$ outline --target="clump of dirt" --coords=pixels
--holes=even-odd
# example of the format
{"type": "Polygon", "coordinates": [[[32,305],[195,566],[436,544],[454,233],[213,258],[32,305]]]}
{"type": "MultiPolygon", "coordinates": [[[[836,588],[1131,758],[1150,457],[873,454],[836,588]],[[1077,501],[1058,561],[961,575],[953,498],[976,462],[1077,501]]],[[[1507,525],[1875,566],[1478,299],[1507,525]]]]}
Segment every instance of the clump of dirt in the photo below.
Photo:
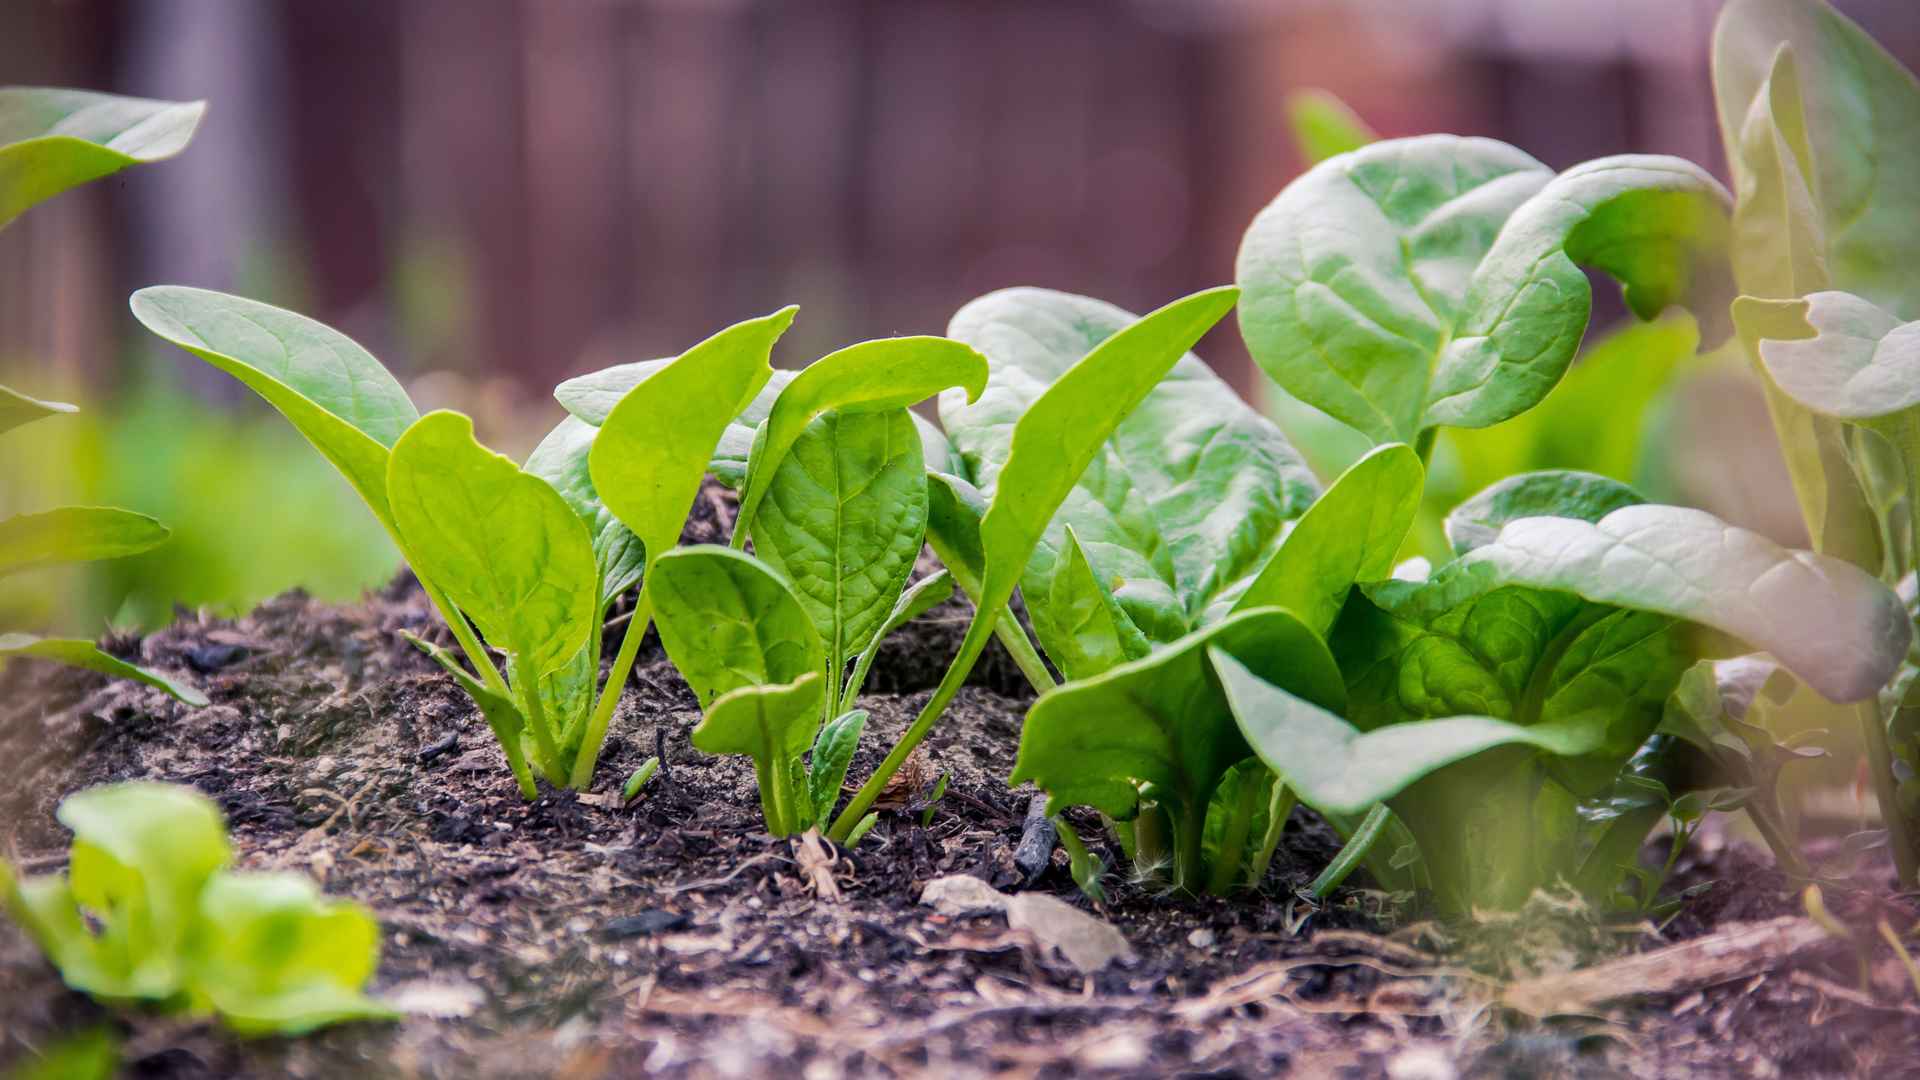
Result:
{"type": "MultiPolygon", "coordinates": [[[[700,755],[686,741],[697,714],[693,696],[652,641],[624,692],[593,790],[522,801],[487,728],[460,690],[396,633],[445,634],[416,585],[406,576],[358,605],[328,606],[289,592],[236,621],[186,614],[163,632],[108,642],[118,654],[194,678],[214,704],[193,712],[152,690],[57,668],[19,664],[0,675],[0,749],[20,779],[0,797],[0,842],[13,864],[32,874],[61,870],[68,840],[51,815],[61,797],[92,784],[138,777],[192,784],[224,807],[242,867],[297,869],[373,908],[386,931],[376,991],[415,1005],[402,1023],[346,1025],[300,1040],[237,1041],[210,1024],[133,1010],[111,1012],[68,990],[19,930],[0,919],[0,1068],[101,1022],[121,1031],[130,1076],[454,1076],[1275,1075],[1446,1075],[1750,1075],[1767,1067],[1803,1075],[1909,1071],[1920,1066],[1912,1001],[1882,983],[1847,996],[1856,974],[1849,958],[1611,1012],[1585,1025],[1529,1025],[1492,1007],[1489,982],[1432,951],[1432,940],[1380,895],[1353,887],[1319,908],[1294,895],[1333,855],[1338,838],[1311,812],[1297,810],[1264,891],[1226,899],[1173,897],[1116,873],[1103,911],[1134,946],[1135,961],[1086,976],[996,916],[945,917],[917,904],[921,888],[939,875],[972,874],[1003,890],[1038,889],[1085,908],[1058,851],[1032,882],[1014,862],[1033,792],[1005,786],[1029,694],[1009,660],[964,689],[926,744],[920,779],[951,778],[929,815],[924,784],[903,787],[868,840],[821,863],[800,844],[763,833],[749,761],[700,755]],[[656,752],[666,764],[634,804],[619,803],[621,780],[656,752]]],[[[914,716],[957,644],[965,610],[955,605],[912,625],[884,650],[866,700],[873,719],[851,775],[862,778],[914,716]]],[[[1684,863],[1687,883],[1725,878],[1667,925],[1628,937],[1623,948],[1650,948],[1742,920],[1794,912],[1796,901],[1747,848],[1721,845],[1684,863]]],[[[1845,918],[1891,909],[1882,889],[1832,894],[1845,918]]],[[[722,498],[690,527],[690,539],[717,539],[731,506],[722,498]]],[[[1115,866],[1095,817],[1075,820],[1115,866]]]]}

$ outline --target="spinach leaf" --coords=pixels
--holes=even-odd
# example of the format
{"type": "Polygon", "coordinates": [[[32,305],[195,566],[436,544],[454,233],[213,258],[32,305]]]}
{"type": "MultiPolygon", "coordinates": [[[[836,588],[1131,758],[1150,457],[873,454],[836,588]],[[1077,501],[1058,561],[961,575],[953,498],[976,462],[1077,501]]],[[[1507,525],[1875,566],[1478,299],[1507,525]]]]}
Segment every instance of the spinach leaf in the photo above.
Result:
{"type": "MultiPolygon", "coordinates": [[[[783,576],[753,556],[718,545],[695,545],[672,550],[655,560],[649,585],[662,644],[705,708],[721,695],[747,687],[794,683],[807,673],[824,671],[823,649],[810,617],[783,576]]],[[[816,705],[823,694],[815,688],[816,705]]]]}
{"type": "Polygon", "coordinates": [[[191,707],[204,707],[209,700],[197,689],[152,670],[125,662],[98,649],[92,642],[80,639],[44,638],[22,633],[0,634],[0,660],[23,659],[51,661],[145,684],[159,689],[191,707]]]}
{"type": "MultiPolygon", "coordinates": [[[[874,412],[885,413],[911,405],[950,387],[961,387],[970,402],[977,398],[988,378],[987,361],[965,345],[945,338],[924,336],[875,340],[857,344],[825,356],[798,373],[779,394],[756,431],[733,547],[740,548],[777,473],[805,430],[830,411],[845,416],[874,412]]],[[[935,468],[945,466],[944,455],[931,461],[935,468]]]]}
{"type": "MultiPolygon", "coordinates": [[[[665,358],[615,366],[565,381],[555,388],[554,395],[573,418],[592,427],[601,427],[617,402],[638,385],[677,359],[665,358]]],[[[726,425],[715,444],[708,469],[720,482],[737,489],[745,483],[748,461],[758,425],[765,421],[778,397],[798,372],[776,368],[753,399],[726,425]]]]}
{"type": "Polygon", "coordinates": [[[1463,554],[1494,541],[1505,524],[1520,518],[1540,516],[1568,517],[1595,523],[1617,509],[1646,502],[1631,488],[1611,478],[1575,470],[1546,470],[1519,474],[1495,483],[1456,507],[1445,519],[1445,530],[1455,554],[1463,554]]]}
{"type": "Polygon", "coordinates": [[[1296,149],[1309,165],[1316,164],[1341,154],[1356,150],[1376,141],[1378,137],[1370,128],[1346,103],[1330,92],[1315,88],[1290,92],[1285,99],[1287,122],[1296,149]]]}
{"type": "Polygon", "coordinates": [[[844,700],[850,702],[856,700],[863,689],[871,666],[883,640],[896,630],[951,598],[953,594],[952,576],[948,570],[942,569],[916,582],[899,595],[892,610],[856,661],[853,673],[848,679],[844,700]]]}
{"type": "Polygon", "coordinates": [[[843,843],[890,779],[932,727],[978,659],[1055,512],[1120,423],[1139,405],[1193,344],[1233,306],[1238,290],[1225,287],[1207,290],[1169,304],[1104,339],[1059,376],[1027,408],[1015,424],[993,498],[980,522],[979,535],[984,562],[976,611],[957,654],[927,705],[833,823],[831,838],[843,843]]]}
{"type": "Polygon", "coordinates": [[[1419,508],[1426,474],[1415,450],[1403,444],[1391,444],[1373,449],[1341,475],[1289,530],[1263,569],[1232,602],[1232,611],[1264,606],[1285,607],[1297,614],[1310,628],[1323,637],[1332,626],[1354,583],[1385,579],[1392,573],[1395,557],[1419,508]]]}
{"type": "Polygon", "coordinates": [[[108,507],[66,507],[0,519],[0,577],[34,567],[120,558],[147,551],[163,543],[171,533],[153,518],[132,511],[108,507]]]}
{"type": "Polygon", "coordinates": [[[1152,647],[1093,569],[1071,524],[1067,526],[1064,554],[1051,583],[1051,590],[1044,605],[1055,623],[1054,658],[1070,679],[1082,679],[1097,675],[1127,661],[1147,656],[1152,647]]]}
{"type": "MultiPolygon", "coordinates": [[[[1209,607],[1243,587],[1271,557],[1285,522],[1298,516],[1320,491],[1317,480],[1274,425],[1247,406],[1196,355],[1182,354],[1103,441],[1087,449],[1087,465],[1059,502],[1059,512],[1046,523],[1021,581],[1037,636],[1051,657],[1070,647],[1050,603],[1069,524],[1075,529],[1085,555],[1132,621],[1152,643],[1170,643],[1200,625],[1209,607]]],[[[1005,488],[1015,429],[1061,381],[1076,363],[1136,318],[1099,300],[1039,289],[1012,289],[976,299],[955,315],[949,333],[984,352],[993,370],[985,392],[970,406],[951,390],[941,397],[941,418],[979,488],[990,497],[1005,488]]]]}
{"type": "Polygon", "coordinates": [[[69,89],[0,86],[0,229],[31,206],[77,186],[132,166],[169,158],[185,148],[205,112],[205,102],[181,103],[116,96],[69,89]]]}
{"type": "Polygon", "coordinates": [[[849,710],[822,727],[814,743],[808,773],[808,797],[811,822],[825,822],[829,820],[840,795],[845,777],[869,714],[863,710],[849,710]]]}
{"type": "Polygon", "coordinates": [[[0,435],[22,425],[47,416],[76,412],[77,408],[70,404],[36,399],[4,386],[0,386],[0,435]]]}
{"type": "Polygon", "coordinates": [[[1343,707],[1345,695],[1338,667],[1313,631],[1288,611],[1269,608],[1246,611],[1100,675],[1064,685],[1042,696],[1029,711],[1010,783],[1032,780],[1049,795],[1051,808],[1088,804],[1115,818],[1133,818],[1143,798],[1151,799],[1170,820],[1174,885],[1198,891],[1209,879],[1202,848],[1207,807],[1224,774],[1250,754],[1206,657],[1209,647],[1244,658],[1265,676],[1333,709],[1343,707]]]}
{"type": "Polygon", "coordinates": [[[694,747],[711,754],[745,754],[753,758],[763,810],[768,829],[778,837],[805,830],[813,807],[804,778],[798,774],[798,760],[813,740],[820,723],[820,712],[825,683],[820,672],[814,669],[790,683],[739,686],[721,695],[708,706],[705,717],[692,733],[694,747]]]}
{"type": "Polygon", "coordinates": [[[1435,425],[1483,427],[1517,415],[1545,397],[1567,369],[1586,326],[1592,296],[1581,266],[1602,269],[1623,283],[1628,304],[1643,319],[1683,302],[1703,316],[1723,311],[1717,272],[1727,233],[1727,196],[1706,172],[1677,158],[1626,156],[1595,160],[1558,175],[1514,148],[1487,139],[1429,136],[1380,142],[1324,162],[1290,184],[1252,223],[1240,251],[1236,277],[1245,291],[1240,324],[1254,357],[1287,391],[1379,441],[1414,442],[1435,425]]]}
{"type": "Polygon", "coordinates": [[[589,467],[589,456],[598,428],[568,415],[536,447],[524,465],[525,471],[546,481],[587,524],[600,574],[600,595],[602,607],[639,582],[645,563],[644,547],[635,535],[608,510],[594,488],[589,467]]]}
{"type": "MultiPolygon", "coordinates": [[[[977,608],[982,594],[986,554],[980,538],[980,526],[988,501],[973,484],[959,476],[935,470],[928,473],[929,507],[926,542],[957,584],[977,608]]],[[[1046,691],[1056,682],[1017,618],[1007,609],[993,621],[993,635],[1007,651],[1037,694],[1046,691]]]]}
{"type": "Polygon", "coordinates": [[[327,899],[308,877],[289,873],[227,873],[214,876],[199,897],[206,933],[197,943],[202,953],[196,965],[195,1004],[218,1012],[228,1027],[244,1035],[300,1035],[347,1019],[397,1019],[399,1011],[366,995],[362,989],[378,968],[381,929],[371,914],[361,905],[327,899]]]}
{"type": "Polygon", "coordinates": [[[921,443],[904,407],[881,412],[827,412],[812,421],[789,445],[777,466],[767,467],[766,498],[752,522],[756,553],[791,582],[825,648],[828,709],[840,713],[838,694],[848,660],[872,645],[908,578],[922,546],[927,516],[927,489],[921,443]]]}

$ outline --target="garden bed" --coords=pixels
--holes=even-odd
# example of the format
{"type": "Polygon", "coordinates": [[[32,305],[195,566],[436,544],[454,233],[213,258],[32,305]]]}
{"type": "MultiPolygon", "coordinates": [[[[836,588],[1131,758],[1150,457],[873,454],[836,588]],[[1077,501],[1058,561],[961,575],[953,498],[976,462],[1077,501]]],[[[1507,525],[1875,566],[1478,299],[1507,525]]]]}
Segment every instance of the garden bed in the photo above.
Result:
{"type": "MultiPolygon", "coordinates": [[[[983,664],[857,851],[840,854],[764,834],[750,762],[692,751],[696,701],[653,640],[641,655],[591,795],[549,791],[523,804],[492,737],[465,695],[396,631],[445,631],[409,576],[357,605],[332,607],[289,592],[235,622],[188,615],[148,638],[109,641],[114,652],[196,677],[215,704],[191,712],[151,688],[20,664],[6,674],[0,752],[20,766],[3,811],[7,857],[33,873],[59,869],[68,844],[51,811],[64,795],[96,783],[142,776],[192,784],[224,807],[242,867],[297,869],[373,908],[386,931],[376,991],[413,1009],[399,1024],[351,1024],[298,1040],[235,1041],[211,1025],[135,1011],[119,1014],[132,1075],[736,1076],[945,1075],[1533,1075],[1888,1075],[1920,1069],[1920,1024],[1891,959],[1882,955],[1872,996],[1860,994],[1855,958],[1838,942],[1799,949],[1744,976],[1539,1024],[1499,1005],[1505,981],[1470,966],[1522,933],[1542,968],[1592,964],[1608,952],[1647,952],[1802,910],[1762,854],[1713,834],[1682,862],[1675,886],[1714,881],[1667,925],[1601,928],[1576,911],[1443,929],[1359,886],[1317,909],[1293,895],[1334,853],[1335,838],[1309,811],[1297,810],[1263,895],[1186,901],[1113,877],[1104,916],[1123,933],[1135,956],[1090,976],[999,915],[943,916],[918,902],[928,881],[956,873],[1051,894],[1086,909],[1060,854],[1030,885],[1015,860],[1032,792],[1005,787],[1028,695],[1004,656],[983,664]],[[619,804],[620,781],[656,751],[667,764],[632,804],[619,804]],[[930,780],[951,774],[945,797],[925,807],[930,780]]],[[[64,986],[24,935],[5,923],[0,943],[0,1066],[110,1015],[64,986]]],[[[929,692],[958,639],[965,610],[949,604],[899,634],[875,667],[872,727],[850,775],[863,778],[929,692]]],[[[1876,895],[1891,874],[1876,862],[1856,890],[1828,889],[1828,903],[1852,925],[1911,924],[1914,912],[1876,895]]],[[[688,539],[710,539],[731,508],[712,487],[688,539]]]]}

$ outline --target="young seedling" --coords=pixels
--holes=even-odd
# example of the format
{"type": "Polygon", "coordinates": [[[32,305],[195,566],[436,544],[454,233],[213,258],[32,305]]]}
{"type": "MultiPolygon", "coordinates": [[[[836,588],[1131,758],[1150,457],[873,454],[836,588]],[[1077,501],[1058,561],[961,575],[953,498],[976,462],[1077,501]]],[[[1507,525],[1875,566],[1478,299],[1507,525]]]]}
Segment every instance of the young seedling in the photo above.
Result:
{"type": "MultiPolygon", "coordinates": [[[[33,205],[86,182],[108,176],[130,166],[172,157],[187,145],[204,112],[204,103],[172,103],[53,88],[0,87],[0,230],[33,205]]],[[[116,508],[71,507],[0,519],[0,577],[32,567],[120,558],[152,549],[167,540],[168,530],[147,516],[116,508]]],[[[190,706],[204,706],[208,701],[198,690],[109,655],[84,639],[48,638],[18,632],[0,634],[0,660],[29,659],[57,662],[155,686],[190,706]]],[[[40,400],[0,385],[0,435],[40,418],[78,411],[72,404],[40,400]]]]}
{"type": "Polygon", "coordinates": [[[69,874],[19,879],[0,861],[0,897],[10,915],[36,940],[70,986],[106,1002],[136,1000],[197,1015],[214,1015],[242,1035],[299,1034],[346,1020],[393,1018],[395,1010],[363,993],[379,958],[379,926],[364,907],[324,897],[307,877],[283,873],[240,873],[226,870],[231,854],[220,812],[212,802],[187,787],[147,782],[132,782],[89,789],[64,799],[56,815],[75,834],[69,874]]]}

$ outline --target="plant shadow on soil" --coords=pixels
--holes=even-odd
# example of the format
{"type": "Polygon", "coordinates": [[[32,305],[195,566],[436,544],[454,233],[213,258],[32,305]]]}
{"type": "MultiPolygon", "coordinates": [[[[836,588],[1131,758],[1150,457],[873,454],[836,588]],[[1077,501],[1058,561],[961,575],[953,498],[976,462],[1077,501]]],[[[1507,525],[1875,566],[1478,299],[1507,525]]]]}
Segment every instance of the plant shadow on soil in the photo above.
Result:
{"type": "MultiPolygon", "coordinates": [[[[97,783],[143,777],[192,784],[225,808],[241,867],[298,869],[375,910],[386,932],[376,990],[414,1007],[403,1023],[346,1025],[301,1039],[234,1040],[209,1023],[137,1010],[108,1011],[66,988],[22,932],[0,918],[0,1070],[71,1034],[108,1022],[122,1032],[128,1076],[526,1076],[1185,1075],[1630,1076],[1911,1074],[1920,1069],[1920,1030],[1907,1006],[1845,1005],[1823,990],[1855,979],[1851,957],[1823,956],[1800,981],[1782,972],[1572,1022],[1529,1025],[1488,1006],[1478,981],[1427,955],[1419,927],[1393,922],[1381,896],[1352,887],[1316,911],[1293,896],[1331,857],[1337,841],[1312,813],[1297,810],[1264,891],[1227,900],[1172,897],[1114,875],[1105,912],[1135,947],[1136,961],[1085,977],[995,916],[943,918],[915,902],[928,879],[966,872],[1007,890],[1023,886],[1013,858],[1031,792],[1005,786],[1030,692],[997,645],[926,744],[917,783],[952,775],[925,828],[914,784],[903,785],[872,835],[829,867],[843,898],[820,900],[794,842],[764,835],[749,761],[700,755],[687,743],[695,699],[651,638],[623,697],[592,795],[550,791],[524,804],[484,723],[452,682],[397,636],[400,629],[447,637],[407,574],[358,606],[330,607],[289,592],[234,622],[184,614],[166,631],[106,642],[115,653],[195,677],[215,704],[189,712],[153,690],[59,669],[17,664],[0,678],[0,753],[18,765],[0,805],[0,851],[27,873],[61,870],[68,840],[52,813],[63,796],[97,783]],[[618,805],[620,781],[656,751],[668,763],[633,804],[618,805]]],[[[850,777],[863,778],[930,692],[963,633],[966,607],[954,601],[907,628],[885,646],[864,700],[873,717],[850,777]]],[[[1726,923],[1798,911],[1790,889],[1751,848],[1718,842],[1685,857],[1676,883],[1717,882],[1660,931],[1615,936],[1637,950],[1707,933],[1726,923]]],[[[723,538],[731,499],[710,486],[687,530],[690,542],[723,538]]],[[[1085,908],[1060,853],[1032,885],[1085,908]]],[[[1883,902],[1871,891],[1829,896],[1839,911],[1883,902]]]]}

